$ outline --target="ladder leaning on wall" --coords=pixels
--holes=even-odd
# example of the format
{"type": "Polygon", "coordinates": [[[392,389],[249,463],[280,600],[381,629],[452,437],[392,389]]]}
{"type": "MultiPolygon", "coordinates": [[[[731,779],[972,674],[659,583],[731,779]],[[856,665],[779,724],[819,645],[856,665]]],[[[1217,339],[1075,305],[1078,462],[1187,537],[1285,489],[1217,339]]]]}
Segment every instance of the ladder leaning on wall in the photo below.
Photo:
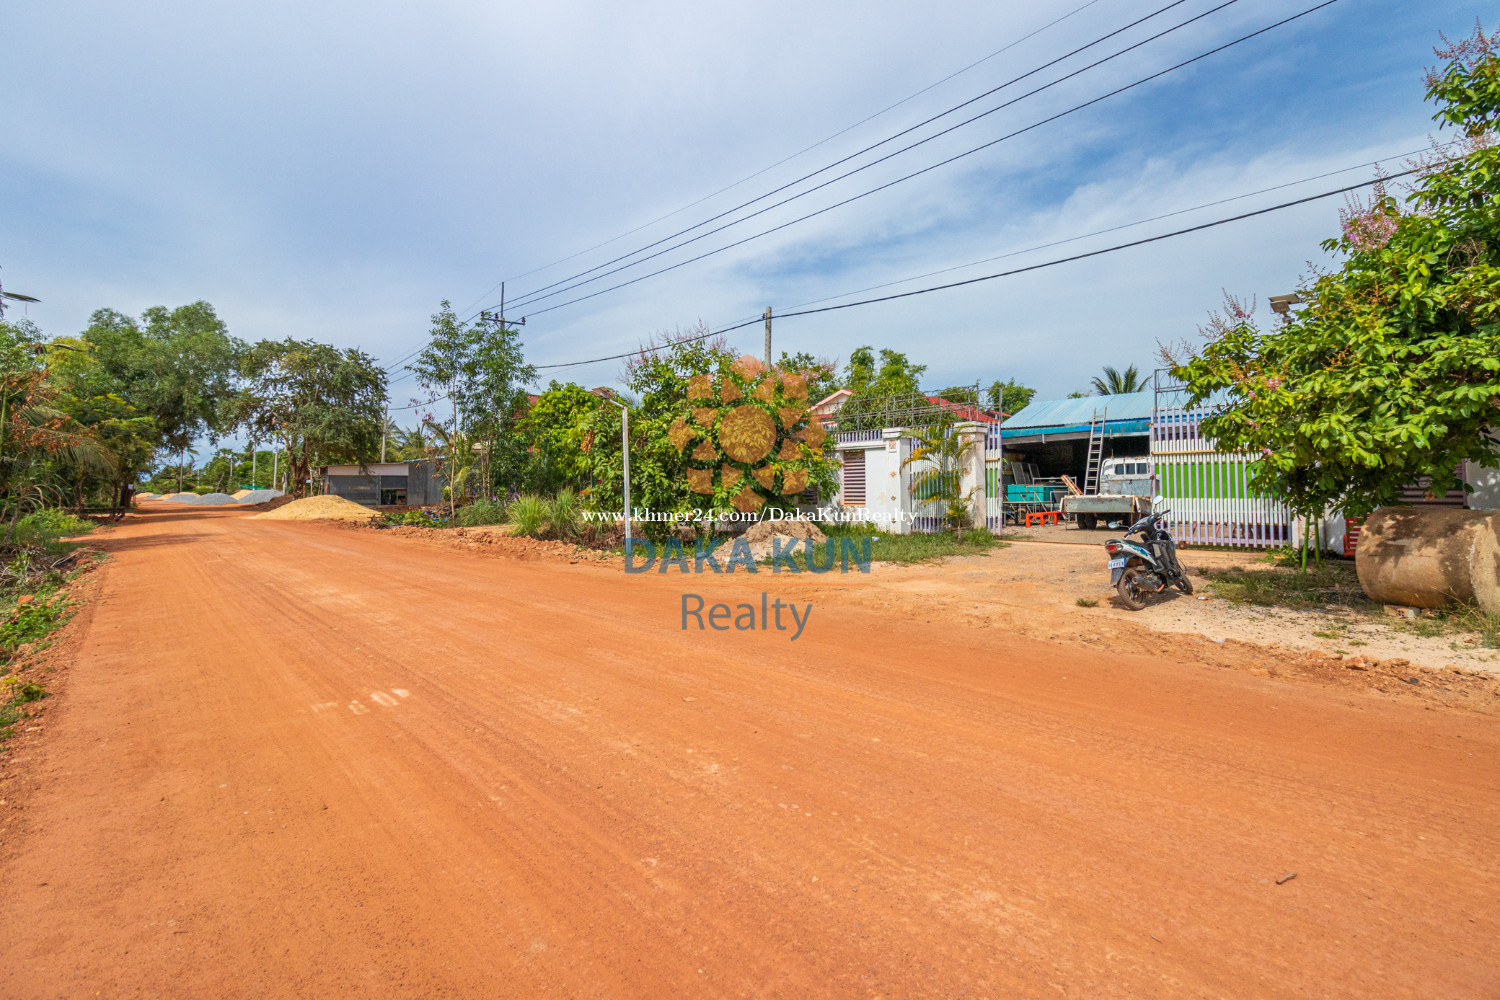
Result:
{"type": "Polygon", "coordinates": [[[1099,491],[1100,469],[1102,460],[1105,420],[1108,409],[1094,410],[1091,421],[1090,434],[1084,480],[1084,495],[1097,495],[1099,491]]]}

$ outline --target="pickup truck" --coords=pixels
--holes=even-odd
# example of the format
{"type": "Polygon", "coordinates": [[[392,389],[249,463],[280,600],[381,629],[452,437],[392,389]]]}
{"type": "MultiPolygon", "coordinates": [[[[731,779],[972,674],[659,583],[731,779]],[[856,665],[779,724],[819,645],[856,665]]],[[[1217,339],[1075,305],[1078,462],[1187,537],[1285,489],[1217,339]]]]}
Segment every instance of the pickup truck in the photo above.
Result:
{"type": "Polygon", "coordinates": [[[1062,497],[1061,508],[1065,515],[1074,515],[1080,529],[1094,529],[1102,522],[1117,521],[1132,524],[1152,512],[1152,472],[1150,459],[1146,457],[1121,457],[1107,459],[1101,464],[1099,493],[1095,495],[1062,497]]]}

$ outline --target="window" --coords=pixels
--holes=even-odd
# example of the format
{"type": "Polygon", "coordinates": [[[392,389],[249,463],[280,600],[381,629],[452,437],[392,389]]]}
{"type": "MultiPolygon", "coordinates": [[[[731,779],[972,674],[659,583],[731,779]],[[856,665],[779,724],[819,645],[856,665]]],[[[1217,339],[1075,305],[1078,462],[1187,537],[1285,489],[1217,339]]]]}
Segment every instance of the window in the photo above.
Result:
{"type": "Polygon", "coordinates": [[[854,449],[842,452],[841,477],[842,495],[841,504],[847,506],[864,506],[866,502],[865,453],[864,449],[854,449]]]}

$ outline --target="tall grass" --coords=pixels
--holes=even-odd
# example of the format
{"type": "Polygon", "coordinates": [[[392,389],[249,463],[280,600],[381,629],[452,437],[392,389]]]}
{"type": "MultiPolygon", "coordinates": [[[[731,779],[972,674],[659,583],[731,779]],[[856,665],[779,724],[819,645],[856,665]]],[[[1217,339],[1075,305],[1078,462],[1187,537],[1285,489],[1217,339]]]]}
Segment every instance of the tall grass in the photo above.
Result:
{"type": "Polygon", "coordinates": [[[95,523],[56,509],[42,509],[22,517],[16,524],[16,538],[19,544],[49,546],[60,538],[87,533],[96,527],[95,523]]]}
{"type": "Polygon", "coordinates": [[[554,538],[570,541],[577,539],[581,532],[581,507],[572,489],[562,489],[548,505],[546,523],[548,534],[554,538]]]}
{"type": "Polygon", "coordinates": [[[454,522],[459,526],[470,527],[502,524],[506,523],[508,513],[506,505],[496,500],[479,500],[458,510],[454,522]]]}
{"type": "Polygon", "coordinates": [[[581,504],[572,490],[564,488],[553,499],[530,494],[519,497],[508,508],[507,522],[512,525],[514,535],[543,539],[575,541],[581,537],[583,524],[581,504]]]}
{"type": "Polygon", "coordinates": [[[519,497],[510,504],[507,516],[508,523],[512,525],[514,535],[542,538],[546,527],[549,513],[547,501],[539,495],[527,494],[519,497]]]}

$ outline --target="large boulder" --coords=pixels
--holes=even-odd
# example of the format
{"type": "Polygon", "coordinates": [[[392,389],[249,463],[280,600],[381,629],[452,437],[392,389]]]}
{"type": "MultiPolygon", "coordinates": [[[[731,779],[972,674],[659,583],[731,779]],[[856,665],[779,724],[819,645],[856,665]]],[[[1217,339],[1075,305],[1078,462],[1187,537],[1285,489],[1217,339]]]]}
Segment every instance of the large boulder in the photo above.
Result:
{"type": "Polygon", "coordinates": [[[1500,614],[1500,512],[1414,506],[1381,508],[1366,518],[1356,549],[1356,569],[1360,585],[1371,599],[1386,604],[1434,608],[1453,603],[1476,603],[1491,614],[1500,614]]]}

